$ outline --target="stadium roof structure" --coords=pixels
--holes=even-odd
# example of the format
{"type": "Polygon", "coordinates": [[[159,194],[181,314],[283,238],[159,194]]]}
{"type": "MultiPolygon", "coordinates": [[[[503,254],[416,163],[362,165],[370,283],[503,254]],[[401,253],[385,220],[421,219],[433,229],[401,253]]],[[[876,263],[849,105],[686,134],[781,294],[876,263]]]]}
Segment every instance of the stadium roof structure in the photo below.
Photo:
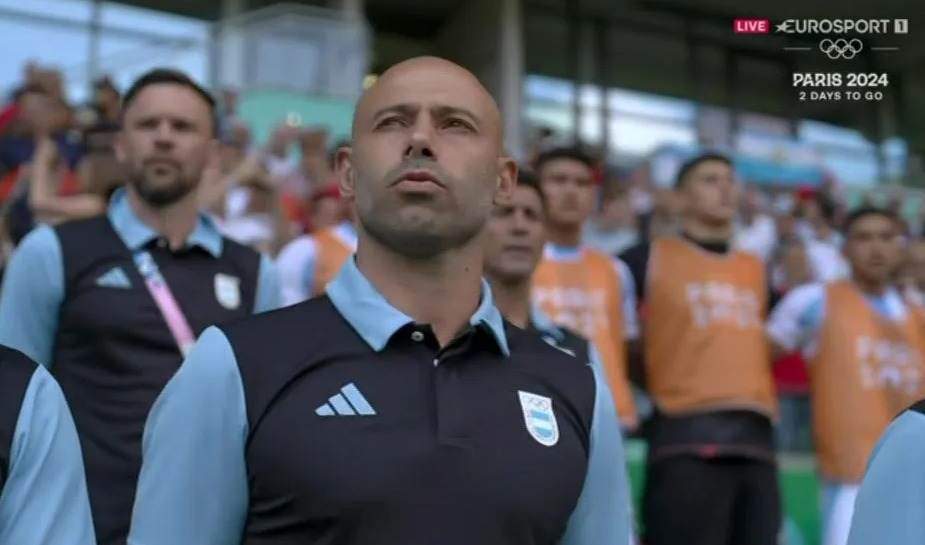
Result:
{"type": "MultiPolygon", "coordinates": [[[[569,22],[579,21],[581,33],[597,29],[603,38],[596,39],[595,48],[603,54],[592,83],[698,100],[704,103],[791,118],[806,118],[857,128],[873,139],[897,135],[905,137],[914,151],[925,152],[925,100],[925,19],[915,17],[925,13],[921,0],[830,0],[811,2],[802,0],[545,0],[524,0],[526,68],[531,73],[574,79],[580,77],[574,58],[577,36],[569,22]],[[908,34],[887,33],[856,35],[863,47],[852,59],[830,59],[820,49],[821,39],[841,36],[781,34],[773,31],[777,24],[787,19],[886,19],[891,21],[909,18],[908,34]],[[807,87],[807,100],[801,102],[792,77],[793,72],[887,74],[885,86],[856,89],[861,92],[883,92],[884,100],[812,100],[807,87]],[[771,20],[770,34],[736,34],[732,21],[745,18],[771,20]]],[[[365,0],[366,17],[375,33],[376,57],[384,64],[398,59],[399,52],[380,51],[381,36],[398,36],[412,41],[429,42],[439,34],[441,27],[474,0],[365,0]]],[[[125,3],[207,20],[219,19],[221,1],[191,2],[176,0],[121,0],[125,3]]],[[[278,3],[273,0],[245,0],[245,12],[278,3]]],[[[325,0],[301,0],[302,5],[326,5],[325,0]]]]}

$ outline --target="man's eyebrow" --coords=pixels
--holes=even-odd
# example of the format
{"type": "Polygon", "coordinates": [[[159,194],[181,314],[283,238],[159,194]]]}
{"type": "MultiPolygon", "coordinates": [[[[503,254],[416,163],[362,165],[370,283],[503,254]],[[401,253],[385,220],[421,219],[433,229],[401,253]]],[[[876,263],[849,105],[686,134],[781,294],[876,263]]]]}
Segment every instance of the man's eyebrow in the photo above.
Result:
{"type": "MultiPolygon", "coordinates": [[[[481,123],[482,119],[470,109],[459,106],[443,105],[431,107],[430,110],[438,117],[448,117],[457,116],[464,117],[477,124],[481,123]]],[[[420,107],[409,104],[395,104],[380,109],[375,112],[373,119],[378,119],[387,114],[397,114],[409,116],[415,115],[420,111],[420,107]]]]}
{"type": "Polygon", "coordinates": [[[413,115],[420,109],[409,104],[395,104],[380,109],[375,112],[372,119],[377,119],[387,114],[413,115]]]}

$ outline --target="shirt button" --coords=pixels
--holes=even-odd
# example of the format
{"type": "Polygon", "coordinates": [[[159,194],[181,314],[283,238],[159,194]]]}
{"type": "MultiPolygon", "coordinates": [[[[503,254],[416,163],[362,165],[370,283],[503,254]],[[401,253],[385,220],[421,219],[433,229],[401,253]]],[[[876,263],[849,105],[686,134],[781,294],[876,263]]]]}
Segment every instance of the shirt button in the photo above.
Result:
{"type": "Polygon", "coordinates": [[[423,341],[425,337],[423,333],[419,331],[413,331],[411,335],[411,339],[416,342],[421,342],[423,341]]]}

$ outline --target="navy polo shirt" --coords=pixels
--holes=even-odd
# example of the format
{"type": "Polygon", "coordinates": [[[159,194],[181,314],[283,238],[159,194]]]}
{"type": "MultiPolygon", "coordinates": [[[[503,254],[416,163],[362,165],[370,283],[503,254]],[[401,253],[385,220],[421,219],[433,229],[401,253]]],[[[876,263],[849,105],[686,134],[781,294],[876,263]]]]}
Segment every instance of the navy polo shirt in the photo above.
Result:
{"type": "Polygon", "coordinates": [[[629,495],[618,423],[606,383],[592,367],[547,344],[537,335],[506,324],[493,304],[489,287],[484,283],[482,301],[465,332],[442,350],[430,330],[388,304],[350,260],[328,286],[326,296],[206,331],[152,409],[145,431],[142,468],[133,515],[129,545],[176,543],[267,545],[440,543],[444,545],[593,545],[630,543],[629,495]]]}
{"type": "Polygon", "coordinates": [[[280,295],[275,270],[269,260],[250,249],[223,238],[213,222],[202,214],[184,247],[172,252],[155,231],[137,219],[123,189],[114,196],[106,216],[38,228],[25,238],[10,260],[0,295],[0,342],[20,350],[50,369],[66,396],[80,437],[97,539],[101,545],[125,544],[137,476],[141,463],[141,440],[145,419],[158,394],[183,361],[181,351],[135,264],[133,252],[147,250],[159,268],[195,335],[208,327],[277,306],[280,295]]]}
{"type": "MultiPolygon", "coordinates": [[[[43,365],[50,366],[57,329],[60,307],[65,298],[66,284],[63,252],[57,230],[50,226],[44,225],[38,227],[24,239],[14,252],[5,270],[3,286],[0,292],[0,343],[16,348],[43,365]]],[[[113,228],[129,250],[138,250],[158,238],[157,233],[137,218],[125,197],[123,188],[114,194],[107,215],[113,228]]],[[[262,255],[253,310],[260,312],[279,307],[281,300],[279,282],[274,265],[268,257],[262,255]]],[[[217,258],[221,255],[226,241],[213,221],[203,213],[188,240],[188,246],[200,248],[217,258]]],[[[89,252],[93,251],[94,241],[85,241],[82,251],[89,252]]]]}
{"type": "Polygon", "coordinates": [[[95,541],[79,443],[73,421],[60,388],[47,371],[20,352],[0,346],[0,545],[95,545],[95,541]]]}

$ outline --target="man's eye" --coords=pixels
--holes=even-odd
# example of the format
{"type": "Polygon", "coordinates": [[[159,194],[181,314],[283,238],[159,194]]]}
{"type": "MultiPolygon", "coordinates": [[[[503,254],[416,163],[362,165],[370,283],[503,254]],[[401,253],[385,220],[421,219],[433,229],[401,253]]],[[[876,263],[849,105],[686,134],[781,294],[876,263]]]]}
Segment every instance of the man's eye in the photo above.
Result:
{"type": "Polygon", "coordinates": [[[472,130],[472,126],[468,122],[458,119],[451,119],[446,122],[446,126],[453,129],[472,130]]]}
{"type": "Polygon", "coordinates": [[[392,117],[385,118],[380,121],[377,126],[379,127],[400,126],[404,124],[403,120],[400,117],[394,116],[392,117]]]}

